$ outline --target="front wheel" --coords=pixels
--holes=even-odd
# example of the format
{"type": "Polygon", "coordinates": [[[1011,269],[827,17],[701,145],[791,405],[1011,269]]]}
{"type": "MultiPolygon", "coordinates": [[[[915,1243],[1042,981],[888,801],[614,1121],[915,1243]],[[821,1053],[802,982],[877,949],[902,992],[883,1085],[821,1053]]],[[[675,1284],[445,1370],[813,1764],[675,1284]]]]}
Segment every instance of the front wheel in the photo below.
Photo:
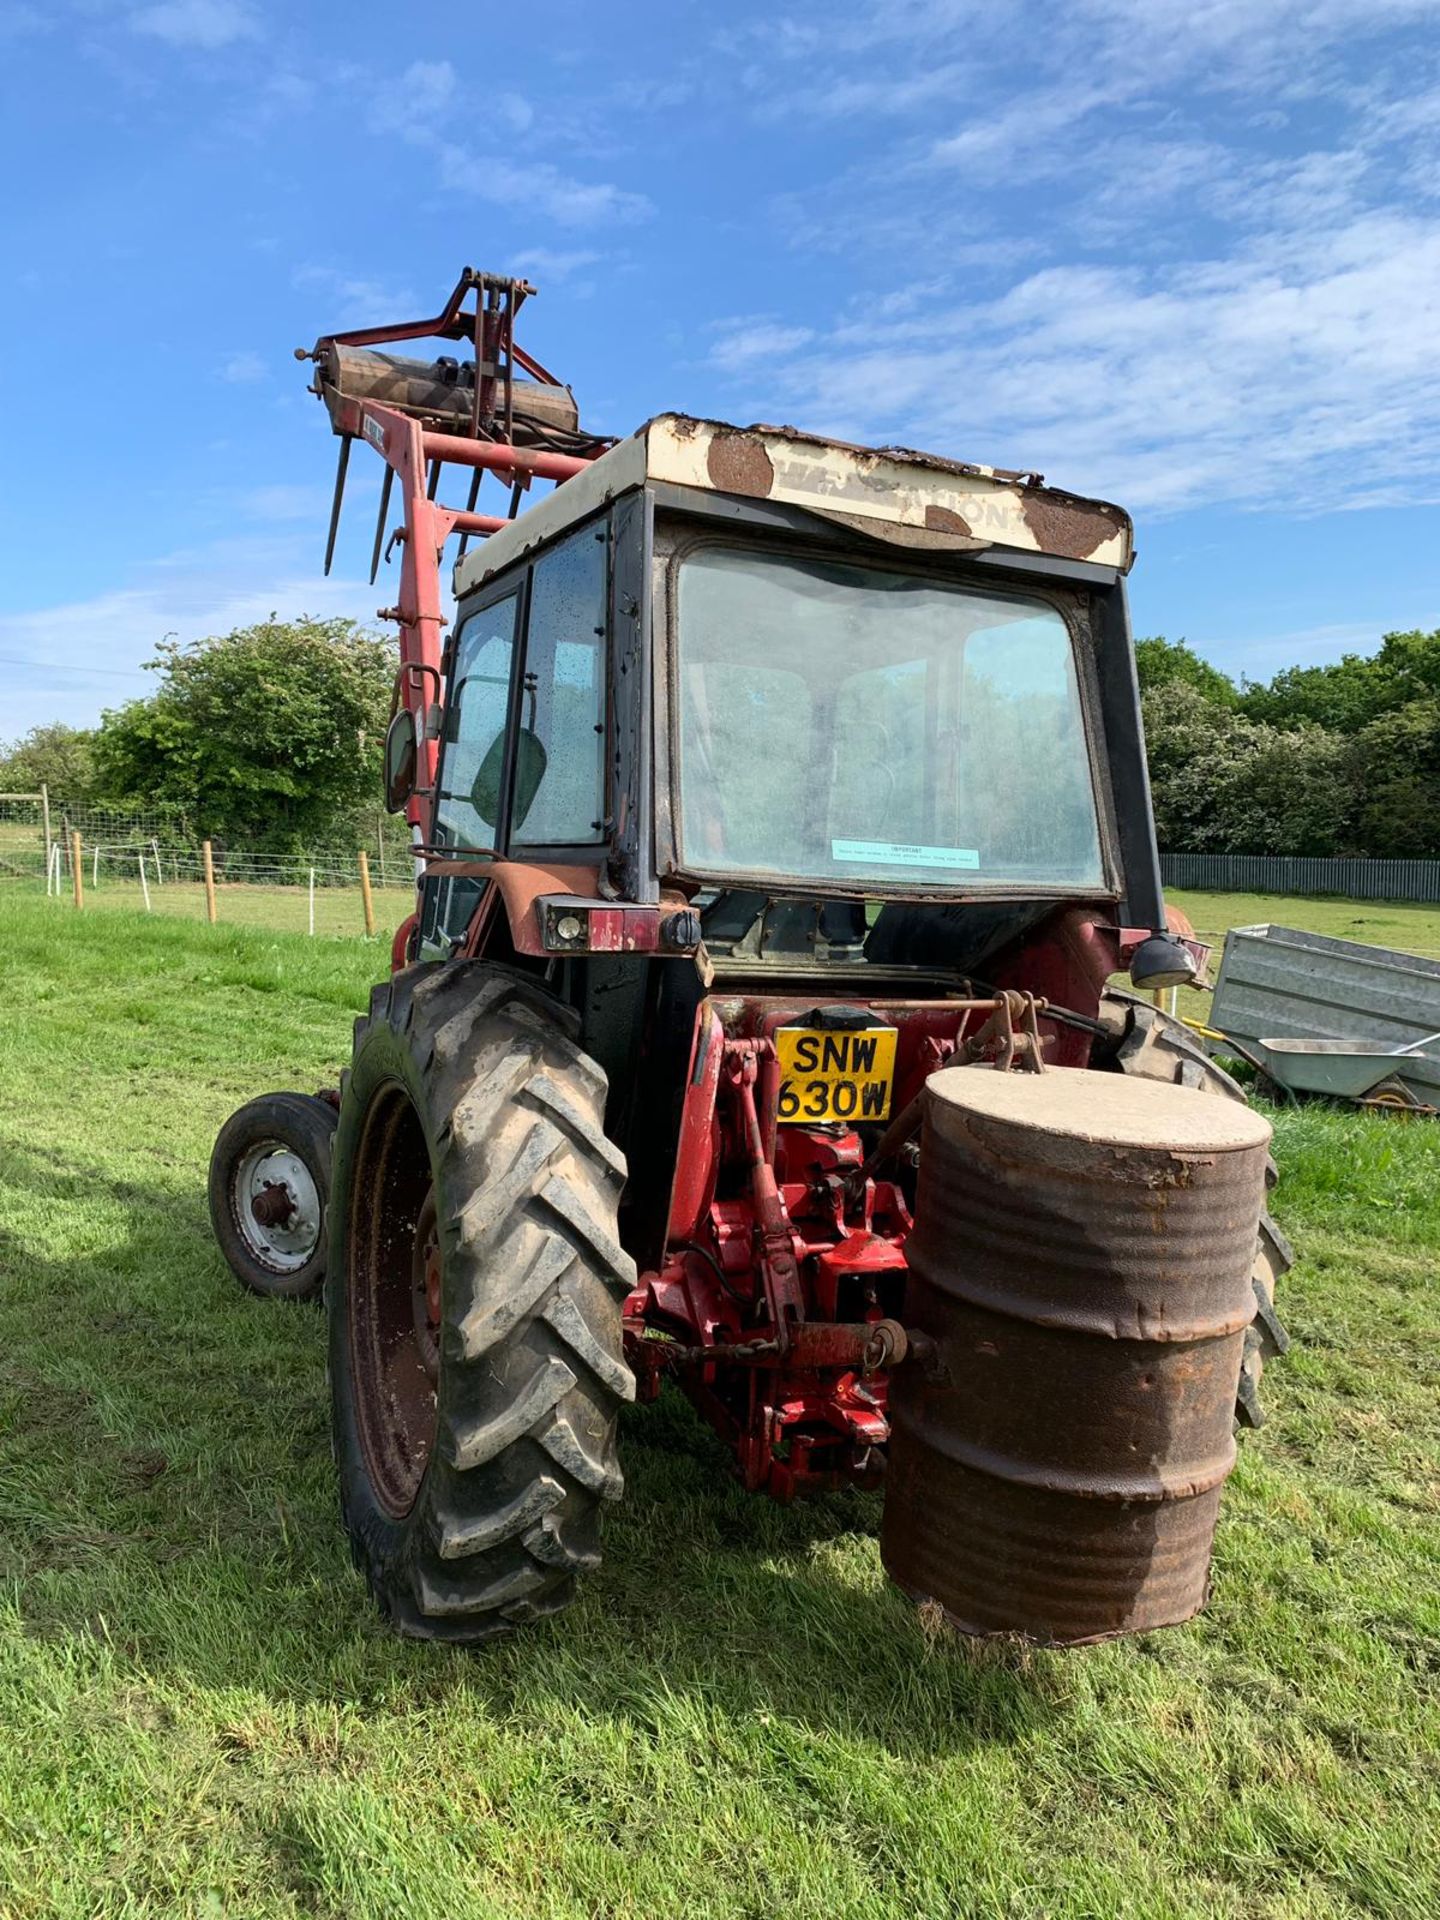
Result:
{"type": "Polygon", "coordinates": [[[412,967],[375,990],[344,1082],[336,1144],[327,1299],[333,1428],[344,1521],[356,1561],[393,1624],[412,1636],[475,1642],[564,1606],[578,1573],[598,1564],[600,1506],[622,1490],[616,1451],[617,1408],[635,1389],[622,1349],[621,1308],[635,1269],[617,1241],[616,1217],[625,1161],[602,1131],[606,1076],[575,1042],[573,1016],[524,975],[480,962],[412,967]]]}
{"type": "Polygon", "coordinates": [[[279,1092],[256,1098],[232,1114],[218,1134],[209,1167],[208,1195],[212,1226],[219,1246],[236,1277],[250,1290],[268,1298],[315,1298],[324,1282],[332,1142],[336,1126],[336,1110],[321,1099],[294,1092],[279,1092]]]}

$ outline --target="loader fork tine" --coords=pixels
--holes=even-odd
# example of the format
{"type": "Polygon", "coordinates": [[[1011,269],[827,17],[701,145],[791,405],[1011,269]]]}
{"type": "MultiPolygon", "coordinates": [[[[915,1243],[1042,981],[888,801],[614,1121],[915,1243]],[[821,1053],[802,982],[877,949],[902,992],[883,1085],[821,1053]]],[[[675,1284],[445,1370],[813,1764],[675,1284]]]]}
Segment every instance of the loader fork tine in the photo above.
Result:
{"type": "MultiPolygon", "coordinates": [[[[470,514],[475,511],[484,470],[477,466],[472,472],[465,511],[470,514]]],[[[469,534],[468,529],[461,533],[457,556],[457,560],[464,557],[468,544],[469,534]]]]}
{"type": "Polygon", "coordinates": [[[387,462],[383,481],[373,547],[369,579],[371,584],[375,583],[378,573],[395,471],[387,462]]]}
{"type": "Polygon", "coordinates": [[[323,574],[330,575],[340,518],[353,436],[345,434],[341,438],[324,561],[323,574]]]}

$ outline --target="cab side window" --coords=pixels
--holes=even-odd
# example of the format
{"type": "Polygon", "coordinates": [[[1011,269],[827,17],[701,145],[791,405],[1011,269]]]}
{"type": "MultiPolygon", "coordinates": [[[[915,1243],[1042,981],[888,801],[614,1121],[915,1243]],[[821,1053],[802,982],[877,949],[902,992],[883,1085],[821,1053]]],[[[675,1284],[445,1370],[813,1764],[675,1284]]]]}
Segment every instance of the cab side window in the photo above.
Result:
{"type": "Polygon", "coordinates": [[[436,838],[441,844],[480,849],[495,848],[500,822],[501,770],[520,595],[517,589],[466,619],[458,638],[452,690],[446,713],[436,812],[436,838]]]}
{"type": "Polygon", "coordinates": [[[604,759],[606,703],[605,640],[608,595],[609,527],[604,522],[580,530],[537,560],[532,571],[514,780],[511,837],[513,847],[588,846],[604,841],[604,759]]]}
{"type": "MultiPolygon", "coordinates": [[[[437,844],[483,855],[497,845],[505,735],[520,602],[519,587],[467,618],[458,635],[451,693],[445,712],[434,834],[437,844]]],[[[424,958],[445,958],[465,933],[488,884],[484,878],[430,873],[422,887],[420,945],[424,958]]]]}

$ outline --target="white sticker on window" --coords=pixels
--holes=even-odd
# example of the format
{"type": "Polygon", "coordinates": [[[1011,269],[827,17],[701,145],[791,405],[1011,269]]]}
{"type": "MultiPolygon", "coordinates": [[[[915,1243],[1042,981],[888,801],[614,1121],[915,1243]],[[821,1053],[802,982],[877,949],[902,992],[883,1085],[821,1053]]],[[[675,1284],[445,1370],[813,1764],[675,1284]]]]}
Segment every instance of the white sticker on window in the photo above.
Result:
{"type": "Polygon", "coordinates": [[[978,869],[980,864],[979,851],[959,848],[832,839],[832,857],[836,862],[978,869]]]}

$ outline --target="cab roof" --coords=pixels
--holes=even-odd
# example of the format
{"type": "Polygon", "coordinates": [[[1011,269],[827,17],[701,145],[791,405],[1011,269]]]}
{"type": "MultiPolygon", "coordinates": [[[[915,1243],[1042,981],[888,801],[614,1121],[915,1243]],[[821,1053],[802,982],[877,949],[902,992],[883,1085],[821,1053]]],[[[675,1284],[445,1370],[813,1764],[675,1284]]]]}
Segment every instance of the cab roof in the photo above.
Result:
{"type": "Polygon", "coordinates": [[[468,554],[455,567],[456,596],[471,591],[530,547],[561,532],[619,494],[652,481],[790,506],[888,537],[958,550],[994,547],[1129,570],[1134,557],[1132,521],[1120,507],[1046,486],[1039,475],[968,464],[899,447],[867,448],[771,425],[737,426],[673,413],[655,417],[468,554]]]}

